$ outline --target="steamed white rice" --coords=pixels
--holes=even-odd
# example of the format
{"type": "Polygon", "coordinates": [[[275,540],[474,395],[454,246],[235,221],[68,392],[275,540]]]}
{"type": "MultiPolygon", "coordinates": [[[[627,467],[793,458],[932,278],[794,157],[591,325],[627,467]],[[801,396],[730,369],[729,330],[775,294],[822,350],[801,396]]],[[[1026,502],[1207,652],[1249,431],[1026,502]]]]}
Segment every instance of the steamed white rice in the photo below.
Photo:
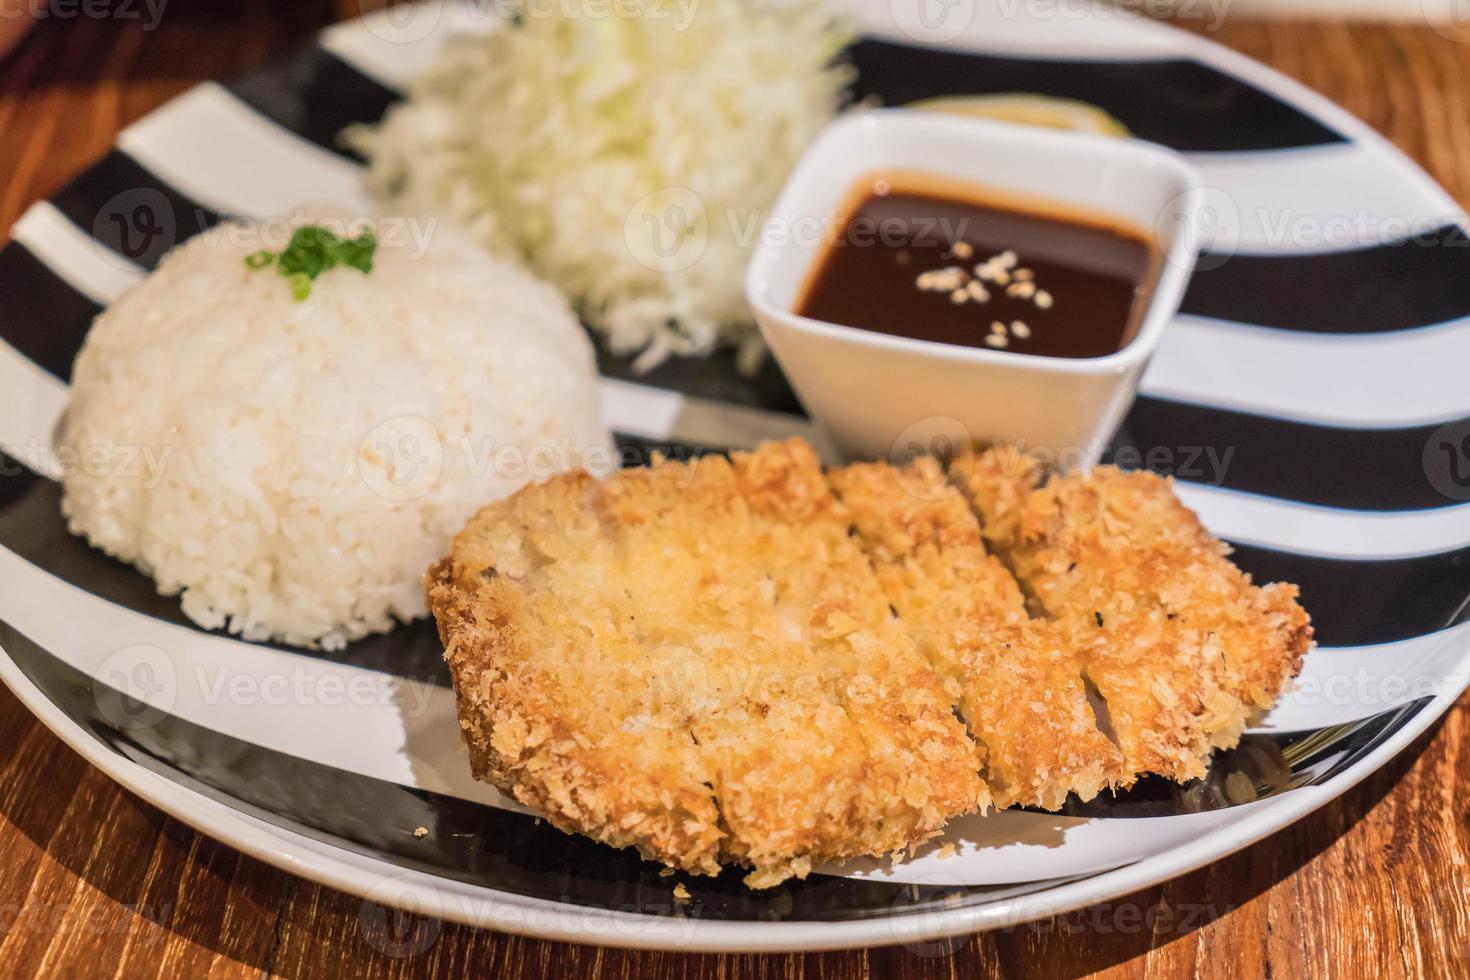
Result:
{"type": "Polygon", "coordinates": [[[254,638],[331,648],[425,613],[420,576],[476,508],[526,483],[609,453],[608,436],[599,421],[593,354],[584,332],[560,294],[518,267],[492,258],[442,225],[431,230],[426,251],[400,228],[383,230],[371,275],[340,266],[319,276],[308,299],[297,303],[275,268],[249,270],[243,259],[262,242],[239,228],[205,233],[172,252],[158,270],[97,318],[75,367],[72,401],[60,436],[68,457],[62,506],[73,532],[153,576],[161,593],[181,594],[182,610],[197,623],[254,638]]]}

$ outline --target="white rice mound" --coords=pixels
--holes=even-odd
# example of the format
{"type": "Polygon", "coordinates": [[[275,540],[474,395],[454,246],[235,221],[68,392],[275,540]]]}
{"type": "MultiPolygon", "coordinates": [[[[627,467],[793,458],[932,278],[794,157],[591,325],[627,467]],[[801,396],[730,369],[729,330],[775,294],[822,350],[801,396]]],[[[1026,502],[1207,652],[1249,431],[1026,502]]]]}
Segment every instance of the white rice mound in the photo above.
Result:
{"type": "Polygon", "coordinates": [[[252,271],[243,261],[261,242],[239,229],[209,231],[174,250],[151,276],[119,299],[96,320],[75,365],[72,400],[59,436],[64,474],[63,511],[73,532],[151,575],[163,594],[180,594],[184,614],[205,628],[224,628],[245,638],[330,648],[426,614],[420,577],[477,508],[527,483],[611,454],[609,437],[599,420],[595,366],[588,338],[559,293],[518,266],[495,260],[445,226],[434,226],[422,255],[408,234],[382,234],[371,274],[340,266],[319,275],[307,300],[297,302],[274,267],[252,271]]]}

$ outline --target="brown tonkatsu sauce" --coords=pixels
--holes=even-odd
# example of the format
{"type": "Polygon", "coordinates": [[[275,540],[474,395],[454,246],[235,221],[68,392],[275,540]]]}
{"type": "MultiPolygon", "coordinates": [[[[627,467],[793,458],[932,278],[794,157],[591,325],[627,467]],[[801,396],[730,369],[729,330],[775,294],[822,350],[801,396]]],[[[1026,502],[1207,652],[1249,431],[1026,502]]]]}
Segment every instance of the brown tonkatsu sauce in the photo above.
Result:
{"type": "Polygon", "coordinates": [[[811,318],[901,337],[965,346],[1068,358],[1101,357],[1118,351],[1132,338],[1157,270],[1157,253],[1145,235],[1121,224],[994,198],[980,188],[912,175],[873,175],[858,182],[837,231],[815,264],[795,312],[811,318]]]}

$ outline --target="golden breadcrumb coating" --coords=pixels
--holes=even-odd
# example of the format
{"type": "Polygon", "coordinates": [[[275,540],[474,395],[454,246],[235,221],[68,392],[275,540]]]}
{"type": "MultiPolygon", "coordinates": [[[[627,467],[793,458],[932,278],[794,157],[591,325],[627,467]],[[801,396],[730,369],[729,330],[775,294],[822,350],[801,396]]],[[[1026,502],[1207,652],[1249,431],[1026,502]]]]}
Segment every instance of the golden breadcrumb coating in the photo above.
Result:
{"type": "Polygon", "coordinates": [[[1106,705],[1109,723],[1130,767],[1180,780],[1200,776],[1211,749],[1235,745],[1253,710],[1270,706],[1311,645],[1311,627],[1291,585],[1256,586],[1227,559],[1228,547],[1210,535],[1174,495],[1169,481],[1148,473],[1126,473],[1109,466],[1055,478],[1041,487],[1038,465],[1010,448],[999,448],[960,460],[952,469],[983,516],[985,537],[1004,557],[1034,601],[1068,633],[1106,705]]]}
{"type": "Polygon", "coordinates": [[[727,459],[713,455],[681,466],[666,462],[651,469],[625,471],[608,482],[601,511],[623,554],[618,568],[605,570],[633,595],[641,646],[650,651],[679,651],[680,669],[664,673],[666,695],[677,698],[708,769],[727,833],[721,857],[755,868],[750,881],[757,888],[808,872],[814,863],[882,849],[866,843],[881,817],[866,800],[868,758],[861,730],[846,712],[838,688],[841,676],[794,626],[790,613],[779,605],[766,554],[753,544],[763,533],[727,459]]]}
{"type": "Polygon", "coordinates": [[[455,540],[451,556],[429,572],[428,593],[446,646],[474,771],[545,814],[557,825],[694,872],[715,873],[723,861],[747,865],[751,887],[768,887],[825,861],[910,848],[938,832],[950,817],[974,809],[985,792],[971,759],[971,744],[932,672],[890,615],[872,573],[851,544],[831,550],[830,528],[846,529],[819,471],[795,446],[772,446],[731,461],[718,457],[623,472],[600,484],[581,474],[560,476],[483,510],[455,540]],[[790,522],[818,512],[831,515],[811,530],[790,522]],[[795,556],[812,549],[837,551],[830,563],[795,556]]]}
{"type": "Polygon", "coordinates": [[[461,726],[475,775],[502,788],[564,830],[582,833],[615,846],[637,845],[646,855],[693,872],[716,873],[725,834],[709,784],[713,775],[691,736],[682,709],[663,696],[657,651],[644,647],[631,623],[637,610],[621,585],[614,542],[605,534],[595,507],[604,490],[592,477],[579,472],[530,487],[482,510],[454,540],[452,554],[429,570],[427,589],[453,679],[461,726]]]}
{"type": "Polygon", "coordinates": [[[939,833],[950,817],[989,805],[989,796],[977,770],[974,746],[952,709],[952,701],[941,680],[897,619],[860,545],[850,534],[851,519],[828,485],[818,458],[808,444],[797,439],[733,455],[734,467],[758,528],[747,546],[760,555],[787,623],[824,661],[848,715],[864,737],[868,756],[862,811],[874,818],[861,851],[880,854],[913,846],[939,833]]]}
{"type": "Polygon", "coordinates": [[[856,464],[829,474],[863,538],[882,585],[902,619],[954,691],[971,732],[981,748],[986,777],[998,806],[1029,805],[1058,809],[1072,792],[1084,800],[1124,778],[1121,753],[1099,729],[1082,680],[1082,666],[1053,623],[1031,621],[1014,578],[996,558],[986,553],[977,520],[959,492],[947,484],[939,462],[922,457],[898,471],[886,464],[856,464]]]}
{"type": "Polygon", "coordinates": [[[1059,807],[1069,792],[1085,798],[1148,771],[1181,780],[1200,775],[1211,750],[1235,743],[1251,711],[1270,705],[1311,644],[1311,628],[1291,586],[1254,587],[1160,478],[1105,468],[1048,482],[1035,459],[1006,449],[963,455],[945,467],[927,457],[901,469],[868,463],[825,473],[809,445],[794,440],[742,453],[624,471],[600,482],[583,473],[561,475],[481,510],[426,576],[426,592],[444,643],[473,772],[543,814],[557,826],[695,873],[716,874],[725,863],[746,866],[751,887],[769,887],[825,862],[910,849],[939,833],[950,818],[990,804],[1059,807]],[[1095,715],[1088,682],[1106,704],[1095,715]]]}

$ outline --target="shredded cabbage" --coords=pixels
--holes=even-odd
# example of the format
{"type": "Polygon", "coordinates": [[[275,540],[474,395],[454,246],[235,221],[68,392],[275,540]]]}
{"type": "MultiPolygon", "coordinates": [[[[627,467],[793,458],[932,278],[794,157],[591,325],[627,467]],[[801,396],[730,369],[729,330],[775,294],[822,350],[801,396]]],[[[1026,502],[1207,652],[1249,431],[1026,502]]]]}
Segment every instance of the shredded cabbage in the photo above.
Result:
{"type": "Polygon", "coordinates": [[[740,344],[744,366],[754,366],[761,351],[742,292],[743,269],[769,206],[799,154],[840,108],[851,71],[834,60],[851,37],[816,0],[526,0],[518,21],[485,33],[452,37],[436,64],[378,126],[358,129],[348,138],[370,158],[372,185],[402,208],[444,214],[468,228],[493,253],[516,255],[565,292],[588,323],[619,353],[641,352],[637,366],[648,369],[671,354],[700,355],[725,342],[740,344]]]}

